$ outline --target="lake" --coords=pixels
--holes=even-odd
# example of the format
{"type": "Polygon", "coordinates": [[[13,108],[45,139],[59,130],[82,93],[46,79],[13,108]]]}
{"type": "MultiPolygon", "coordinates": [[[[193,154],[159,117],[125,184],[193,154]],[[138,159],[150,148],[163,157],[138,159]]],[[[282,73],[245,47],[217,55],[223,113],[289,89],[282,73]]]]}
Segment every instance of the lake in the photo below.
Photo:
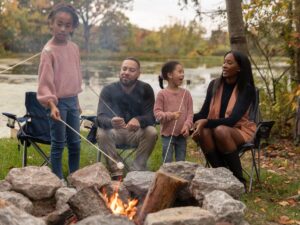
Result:
{"type": "MultiPolygon", "coordinates": [[[[27,74],[0,74],[0,91],[1,97],[0,108],[0,112],[9,112],[22,117],[25,113],[25,107],[24,103],[26,91],[37,91],[37,76],[33,72],[37,70],[35,65],[34,67],[34,71],[29,70],[25,70],[27,74]]],[[[121,61],[115,62],[102,61],[104,62],[99,62],[98,67],[90,66],[89,71],[84,73],[83,91],[79,96],[84,115],[95,115],[97,110],[98,98],[97,93],[99,94],[104,85],[105,85],[118,80],[118,74],[121,61]]],[[[193,98],[194,106],[194,112],[198,112],[205,98],[207,86],[212,78],[218,76],[221,72],[221,67],[206,68],[205,66],[200,66],[196,68],[185,68],[185,81],[190,79],[190,83],[186,88],[190,91],[193,98]]],[[[140,80],[149,83],[152,87],[156,95],[160,88],[158,82],[159,67],[161,66],[161,63],[155,62],[141,62],[143,68],[140,80]]],[[[6,125],[7,119],[1,113],[0,122],[0,137],[10,137],[10,130],[6,125]]],[[[185,83],[182,87],[186,87],[185,83]]]]}

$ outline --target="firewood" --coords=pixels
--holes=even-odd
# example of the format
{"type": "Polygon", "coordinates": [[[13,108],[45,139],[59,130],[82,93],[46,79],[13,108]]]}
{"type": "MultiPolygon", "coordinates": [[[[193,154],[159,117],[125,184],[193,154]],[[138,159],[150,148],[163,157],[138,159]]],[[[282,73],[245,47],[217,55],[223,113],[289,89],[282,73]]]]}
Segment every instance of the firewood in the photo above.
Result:
{"type": "Polygon", "coordinates": [[[135,224],[142,225],[147,215],[147,214],[155,212],[171,207],[175,201],[177,192],[186,185],[188,184],[188,181],[169,173],[158,171],[149,189],[145,199],[142,207],[135,220],[135,224]]]}

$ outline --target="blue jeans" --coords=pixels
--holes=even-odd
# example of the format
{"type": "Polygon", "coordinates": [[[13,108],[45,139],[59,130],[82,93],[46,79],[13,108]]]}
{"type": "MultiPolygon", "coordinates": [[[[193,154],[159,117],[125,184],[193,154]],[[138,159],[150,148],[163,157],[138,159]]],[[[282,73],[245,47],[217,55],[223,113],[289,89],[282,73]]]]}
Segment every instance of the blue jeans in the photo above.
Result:
{"type": "Polygon", "coordinates": [[[170,141],[171,137],[172,136],[162,136],[163,154],[162,153],[163,158],[163,162],[165,160],[165,162],[172,162],[173,160],[173,153],[175,150],[175,160],[178,161],[185,161],[186,153],[186,144],[187,146],[186,138],[181,135],[177,136],[173,136],[172,139],[171,144],[170,141]],[[166,156],[167,148],[168,150],[168,151],[167,158],[166,156]],[[169,144],[170,142],[170,146],[169,145],[169,144]],[[169,150],[168,147],[168,145],[169,147],[169,150]]]}
{"type": "MultiPolygon", "coordinates": [[[[70,129],[64,124],[60,121],[55,121],[49,117],[50,126],[51,144],[51,154],[50,158],[52,167],[52,172],[56,174],[59,178],[63,179],[62,166],[62,155],[66,142],[68,149],[68,160],[69,174],[75,171],[79,168],[80,156],[80,136],[70,129]]],[[[78,132],[80,131],[80,124],[79,117],[80,115],[78,107],[78,96],[63,98],[59,99],[57,106],[60,112],[61,119],[69,125],[78,132]]]]}

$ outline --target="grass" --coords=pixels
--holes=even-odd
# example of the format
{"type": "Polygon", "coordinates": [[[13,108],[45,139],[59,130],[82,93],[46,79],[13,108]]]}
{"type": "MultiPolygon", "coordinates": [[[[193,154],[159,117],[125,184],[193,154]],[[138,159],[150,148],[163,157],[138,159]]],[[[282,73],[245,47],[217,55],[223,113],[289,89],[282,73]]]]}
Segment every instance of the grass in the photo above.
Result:
{"type": "MultiPolygon", "coordinates": [[[[242,196],[242,201],[246,204],[247,208],[245,216],[246,220],[252,225],[283,224],[300,224],[299,199],[300,201],[300,172],[299,149],[295,148],[295,156],[291,159],[282,157],[268,158],[263,158],[262,163],[261,176],[262,184],[254,183],[253,191],[242,196]],[[296,198],[289,198],[296,195],[296,198]]],[[[10,169],[16,167],[21,167],[22,155],[22,151],[18,151],[18,143],[16,139],[2,138],[0,141],[0,180],[4,178],[10,169]]],[[[82,140],[81,159],[81,168],[96,162],[96,149],[82,140]]],[[[148,162],[150,170],[155,171],[159,168],[162,162],[161,149],[161,142],[159,138],[156,144],[155,148],[148,162]]],[[[188,144],[187,160],[203,164],[203,159],[199,153],[194,143],[189,139],[188,144]]],[[[40,165],[43,160],[30,146],[28,154],[28,165],[40,165]]],[[[249,169],[250,163],[250,154],[243,158],[243,164],[249,169]]],[[[65,166],[63,168],[66,176],[67,166],[67,151],[64,151],[63,161],[65,166]]],[[[47,153],[49,151],[49,146],[43,146],[47,153]]],[[[282,147],[282,150],[286,151],[286,147],[282,147]]],[[[287,155],[285,151],[284,155],[287,155]]]]}

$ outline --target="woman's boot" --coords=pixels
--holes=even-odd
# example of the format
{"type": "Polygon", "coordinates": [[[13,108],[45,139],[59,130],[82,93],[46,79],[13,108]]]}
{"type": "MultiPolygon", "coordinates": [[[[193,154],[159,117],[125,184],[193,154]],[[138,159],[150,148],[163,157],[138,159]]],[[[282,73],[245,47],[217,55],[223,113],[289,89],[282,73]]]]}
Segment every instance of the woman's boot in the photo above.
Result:
{"type": "Polygon", "coordinates": [[[222,159],[220,158],[219,154],[215,151],[209,151],[211,152],[204,153],[206,159],[209,163],[211,167],[215,168],[219,167],[223,167],[225,166],[222,159]]]}
{"type": "Polygon", "coordinates": [[[243,176],[243,172],[241,163],[238,151],[234,151],[234,152],[226,154],[223,155],[224,160],[229,169],[230,169],[235,177],[242,183],[243,183],[244,187],[245,187],[245,191],[247,191],[246,183],[246,179],[243,176]]]}

